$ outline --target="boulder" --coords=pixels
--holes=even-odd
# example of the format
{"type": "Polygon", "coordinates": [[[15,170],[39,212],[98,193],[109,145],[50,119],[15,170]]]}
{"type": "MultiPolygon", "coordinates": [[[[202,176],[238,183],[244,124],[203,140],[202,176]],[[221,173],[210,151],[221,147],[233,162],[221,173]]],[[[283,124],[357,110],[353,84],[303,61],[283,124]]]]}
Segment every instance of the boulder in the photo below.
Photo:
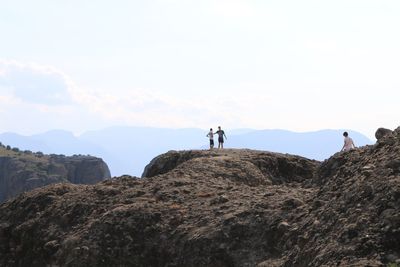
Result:
{"type": "Polygon", "coordinates": [[[392,133],[393,131],[389,129],[383,128],[378,128],[376,132],[375,131],[375,136],[377,140],[380,140],[387,135],[392,133]]]}

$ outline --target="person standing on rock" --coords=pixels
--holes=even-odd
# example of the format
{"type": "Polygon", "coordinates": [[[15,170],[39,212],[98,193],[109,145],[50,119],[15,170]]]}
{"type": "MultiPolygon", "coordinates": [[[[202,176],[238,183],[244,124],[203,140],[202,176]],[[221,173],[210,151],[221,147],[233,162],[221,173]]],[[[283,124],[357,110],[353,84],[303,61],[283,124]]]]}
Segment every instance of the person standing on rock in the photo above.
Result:
{"type": "Polygon", "coordinates": [[[210,130],[208,134],[207,133],[207,137],[209,137],[210,145],[210,150],[212,150],[214,146],[214,135],[213,130],[211,127],[210,130]]]}
{"type": "Polygon", "coordinates": [[[218,140],[219,144],[218,145],[218,149],[221,149],[219,148],[223,149],[224,137],[224,135],[226,140],[227,138],[224,132],[221,128],[221,126],[218,126],[218,131],[215,133],[218,134],[218,140]]]}
{"type": "Polygon", "coordinates": [[[356,147],[352,139],[352,138],[349,137],[347,132],[345,132],[343,133],[344,139],[344,144],[341,150],[342,151],[349,151],[355,148],[356,147]]]}

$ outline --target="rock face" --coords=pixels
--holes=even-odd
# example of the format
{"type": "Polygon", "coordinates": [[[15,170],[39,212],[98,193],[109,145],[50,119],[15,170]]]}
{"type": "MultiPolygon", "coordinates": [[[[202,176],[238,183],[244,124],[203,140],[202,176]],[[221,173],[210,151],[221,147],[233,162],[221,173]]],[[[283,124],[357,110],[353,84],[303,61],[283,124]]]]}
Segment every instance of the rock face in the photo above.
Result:
{"type": "Polygon", "coordinates": [[[287,255],[286,265],[313,266],[385,266],[389,263],[400,262],[400,137],[400,127],[397,130],[380,138],[376,144],[344,153],[337,153],[321,165],[314,180],[317,189],[315,195],[311,210],[303,222],[298,225],[299,231],[305,233],[300,236],[301,242],[292,250],[287,255]]]}
{"type": "Polygon", "coordinates": [[[170,152],[158,157],[149,164],[142,179],[126,176],[92,185],[57,184],[26,193],[0,206],[0,266],[248,266],[383,266],[400,260],[400,128],[378,140],[377,144],[333,155],[329,160],[321,163],[294,156],[247,150],[195,151],[170,152]]]}
{"type": "Polygon", "coordinates": [[[110,178],[110,173],[108,167],[101,159],[89,156],[76,156],[68,157],[57,155],[44,155],[40,153],[22,152],[17,150],[13,151],[2,146],[0,148],[0,202],[13,197],[23,192],[29,191],[35,188],[40,187],[54,183],[65,182],[69,182],[79,184],[93,184],[106,179],[110,178]]]}
{"type": "Polygon", "coordinates": [[[385,136],[392,133],[393,132],[389,129],[383,128],[377,128],[379,129],[375,132],[375,136],[377,140],[379,140],[383,138],[385,136]]]}

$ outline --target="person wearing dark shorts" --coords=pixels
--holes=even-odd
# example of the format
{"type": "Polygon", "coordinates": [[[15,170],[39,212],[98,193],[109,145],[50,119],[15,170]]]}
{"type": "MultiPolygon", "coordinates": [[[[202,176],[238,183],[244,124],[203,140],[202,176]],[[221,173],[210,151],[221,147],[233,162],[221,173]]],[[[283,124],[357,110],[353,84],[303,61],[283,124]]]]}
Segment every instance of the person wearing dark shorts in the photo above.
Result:
{"type": "Polygon", "coordinates": [[[218,134],[218,140],[219,144],[218,145],[218,150],[219,148],[223,149],[224,138],[224,136],[226,140],[227,138],[224,132],[221,128],[221,126],[218,126],[218,131],[215,133],[218,134]]]}
{"type": "Polygon", "coordinates": [[[213,149],[214,145],[214,135],[213,130],[211,127],[210,130],[208,134],[207,133],[207,137],[209,137],[210,143],[210,150],[213,149]]]}

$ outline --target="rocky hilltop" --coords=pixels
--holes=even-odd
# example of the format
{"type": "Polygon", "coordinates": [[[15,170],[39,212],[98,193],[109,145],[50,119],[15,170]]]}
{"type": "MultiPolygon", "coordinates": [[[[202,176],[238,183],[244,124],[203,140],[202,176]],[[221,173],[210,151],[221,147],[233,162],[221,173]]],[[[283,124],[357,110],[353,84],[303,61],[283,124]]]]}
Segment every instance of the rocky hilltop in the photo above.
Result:
{"type": "Polygon", "coordinates": [[[106,179],[110,178],[110,172],[107,166],[102,159],[89,156],[83,156],[79,155],[68,157],[60,155],[45,155],[39,152],[35,153],[28,151],[21,151],[16,148],[12,148],[1,145],[0,148],[0,202],[15,196],[23,192],[29,191],[35,188],[55,183],[64,182],[68,182],[78,184],[93,184],[106,179]]]}
{"type": "Polygon", "coordinates": [[[169,152],[156,158],[147,166],[142,179],[126,176],[91,185],[56,184],[27,193],[0,206],[0,266],[253,266],[386,266],[400,263],[400,129],[379,135],[378,143],[347,152],[338,153],[322,163],[296,156],[248,150],[194,151],[169,152]]]}

